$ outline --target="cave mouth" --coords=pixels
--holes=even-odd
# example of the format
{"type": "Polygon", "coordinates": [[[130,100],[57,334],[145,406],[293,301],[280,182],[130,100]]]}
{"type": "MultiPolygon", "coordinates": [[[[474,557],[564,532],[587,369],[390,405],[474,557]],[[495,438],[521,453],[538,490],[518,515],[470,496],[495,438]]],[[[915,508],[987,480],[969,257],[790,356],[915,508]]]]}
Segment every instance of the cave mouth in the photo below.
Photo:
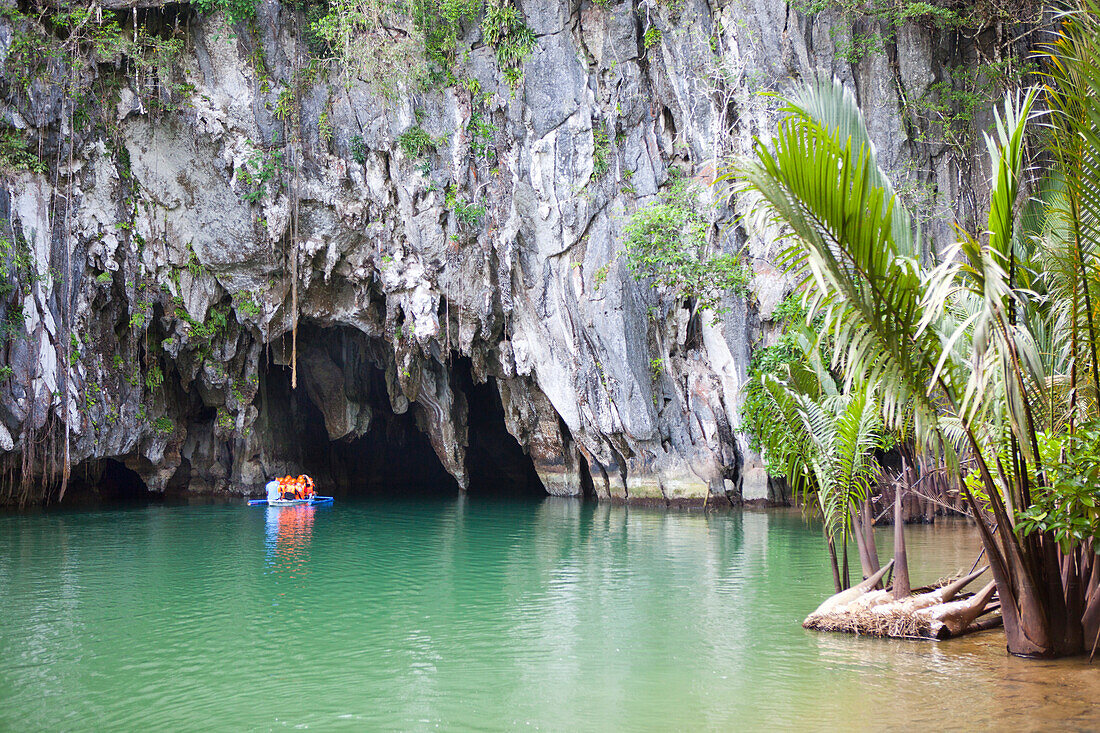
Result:
{"type": "Polygon", "coordinates": [[[97,504],[117,505],[144,504],[162,501],[163,494],[151,491],[138,473],[119,460],[111,458],[102,458],[83,462],[72,469],[67,489],[62,501],[66,505],[97,504]]]}
{"type": "Polygon", "coordinates": [[[535,469],[531,458],[507,429],[503,405],[496,379],[490,376],[483,384],[475,384],[472,379],[469,359],[461,358],[455,361],[453,374],[456,385],[465,394],[468,407],[468,443],[466,459],[470,495],[500,498],[521,498],[538,499],[547,497],[547,492],[535,469]]]}
{"type": "Polygon", "coordinates": [[[360,437],[349,440],[329,440],[322,411],[312,401],[300,381],[296,389],[291,389],[291,368],[272,364],[261,372],[261,387],[268,411],[274,416],[269,427],[275,430],[275,456],[282,452],[316,480],[318,494],[338,497],[444,497],[457,495],[460,489],[458,483],[444,468],[426,436],[415,425],[414,405],[401,415],[390,408],[382,371],[372,368],[366,378],[371,419],[368,430],[360,437]]]}
{"type": "MultiPolygon", "coordinates": [[[[427,434],[418,427],[417,413],[425,408],[413,402],[404,413],[395,413],[391,406],[383,370],[357,359],[342,359],[348,346],[319,331],[333,347],[326,350],[346,370],[355,370],[353,391],[359,403],[370,406],[370,425],[360,438],[330,440],[322,410],[312,401],[299,373],[298,388],[290,389],[290,368],[272,363],[261,370],[261,390],[268,414],[276,454],[285,452],[290,472],[293,461],[317,481],[318,493],[343,498],[449,498],[459,495],[461,487],[440,461],[427,434]]],[[[466,399],[468,407],[468,444],[465,464],[469,480],[468,495],[472,497],[517,498],[541,498],[547,495],[529,457],[505,427],[503,406],[495,382],[474,385],[467,361],[455,360],[450,373],[456,400],[466,399]]]]}

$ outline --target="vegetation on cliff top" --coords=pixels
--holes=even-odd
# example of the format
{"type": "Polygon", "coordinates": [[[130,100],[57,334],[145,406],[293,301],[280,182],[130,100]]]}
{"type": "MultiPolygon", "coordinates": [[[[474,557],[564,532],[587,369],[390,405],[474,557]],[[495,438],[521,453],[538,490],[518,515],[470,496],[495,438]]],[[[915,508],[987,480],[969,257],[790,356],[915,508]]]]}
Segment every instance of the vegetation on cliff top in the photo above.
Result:
{"type": "Polygon", "coordinates": [[[483,40],[494,50],[498,67],[508,84],[514,86],[522,76],[522,65],[533,49],[536,38],[517,9],[505,0],[399,0],[395,3],[376,0],[303,0],[297,5],[305,12],[312,52],[329,61],[348,78],[359,77],[389,95],[394,95],[400,85],[419,85],[458,84],[460,77],[459,69],[470,51],[461,44],[465,33],[478,23],[483,40]]]}

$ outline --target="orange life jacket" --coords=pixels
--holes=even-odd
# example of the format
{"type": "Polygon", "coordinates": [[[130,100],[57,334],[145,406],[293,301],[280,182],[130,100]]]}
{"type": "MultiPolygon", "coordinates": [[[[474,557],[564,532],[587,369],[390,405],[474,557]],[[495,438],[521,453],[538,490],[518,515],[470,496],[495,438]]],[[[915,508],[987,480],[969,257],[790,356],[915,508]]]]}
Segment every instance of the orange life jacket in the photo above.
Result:
{"type": "Polygon", "coordinates": [[[308,475],[300,475],[297,479],[302,488],[303,495],[308,498],[313,494],[313,481],[308,475]]]}

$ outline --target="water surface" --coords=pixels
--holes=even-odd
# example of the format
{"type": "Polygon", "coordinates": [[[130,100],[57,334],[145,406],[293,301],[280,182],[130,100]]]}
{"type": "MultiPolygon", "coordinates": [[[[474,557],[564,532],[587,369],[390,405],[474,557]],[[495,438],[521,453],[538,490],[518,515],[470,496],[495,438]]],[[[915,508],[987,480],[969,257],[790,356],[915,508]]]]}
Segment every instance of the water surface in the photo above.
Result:
{"type": "MultiPolygon", "coordinates": [[[[819,529],[791,511],[710,514],[656,511],[552,500],[536,502],[442,501],[341,503],[332,508],[269,509],[216,505],[0,516],[0,729],[321,730],[689,730],[947,728],[1100,729],[1100,663],[1023,661],[1006,656],[999,631],[942,643],[878,640],[804,631],[799,621],[832,590],[819,529]]],[[[969,568],[978,553],[973,533],[961,522],[908,529],[914,584],[969,568]]]]}

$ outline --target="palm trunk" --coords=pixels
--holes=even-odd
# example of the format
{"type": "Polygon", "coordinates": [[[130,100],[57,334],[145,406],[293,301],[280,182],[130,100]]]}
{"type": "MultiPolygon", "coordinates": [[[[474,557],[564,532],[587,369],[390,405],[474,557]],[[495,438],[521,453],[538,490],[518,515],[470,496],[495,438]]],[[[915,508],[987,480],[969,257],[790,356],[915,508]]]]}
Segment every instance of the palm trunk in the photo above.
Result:
{"type": "Polygon", "coordinates": [[[830,557],[833,580],[836,593],[840,593],[844,589],[842,586],[835,544],[833,539],[826,530],[826,538],[830,557]]]}
{"type": "Polygon", "coordinates": [[[877,568],[872,567],[870,556],[866,543],[865,534],[863,527],[862,513],[854,504],[849,507],[849,514],[852,527],[852,532],[856,542],[861,568],[863,578],[870,577],[877,568]]]}
{"type": "Polygon", "coordinates": [[[873,529],[874,525],[874,514],[869,495],[864,499],[861,511],[862,517],[864,536],[864,542],[870,564],[871,573],[877,572],[880,567],[873,529]]]}
{"type": "MultiPolygon", "coordinates": [[[[901,482],[897,482],[895,491],[894,514],[894,563],[893,596],[896,601],[911,595],[911,590],[904,536],[904,523],[902,519],[902,489],[901,482]]],[[[903,464],[907,476],[907,468],[903,460],[903,464]]]]}
{"type": "Polygon", "coordinates": [[[1083,635],[1086,647],[1090,649],[1090,662],[1100,642],[1100,560],[1091,549],[1087,553],[1091,567],[1084,592],[1085,606],[1082,618],[1083,635]]]}
{"type": "Polygon", "coordinates": [[[843,586],[845,589],[850,587],[850,579],[848,554],[847,529],[846,526],[843,534],[842,551],[843,555],[842,562],[842,576],[843,586]]]}

